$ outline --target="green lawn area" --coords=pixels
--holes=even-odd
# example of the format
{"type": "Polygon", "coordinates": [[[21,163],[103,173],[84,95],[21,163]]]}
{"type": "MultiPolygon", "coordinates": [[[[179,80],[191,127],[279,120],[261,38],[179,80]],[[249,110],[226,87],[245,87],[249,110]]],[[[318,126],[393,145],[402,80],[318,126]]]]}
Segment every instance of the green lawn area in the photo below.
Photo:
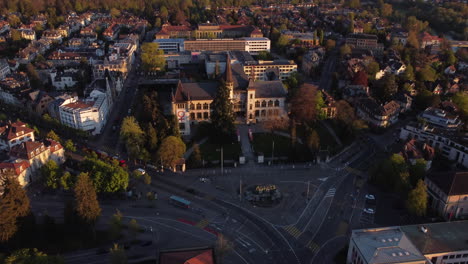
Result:
{"type": "Polygon", "coordinates": [[[252,144],[255,152],[264,154],[265,158],[271,158],[272,155],[273,143],[274,140],[274,157],[286,157],[293,158],[295,155],[294,160],[311,160],[312,156],[308,150],[304,145],[297,143],[295,152],[291,145],[291,139],[287,137],[275,134],[267,133],[253,133],[253,142],[252,144]]]}
{"type": "MultiPolygon", "coordinates": [[[[202,157],[205,161],[211,161],[220,160],[221,155],[220,151],[217,151],[222,147],[218,144],[214,143],[209,140],[203,144],[200,145],[200,149],[202,157]]],[[[236,142],[232,144],[226,144],[222,145],[223,149],[223,152],[224,160],[238,160],[238,159],[241,154],[242,153],[240,143],[236,142]]]]}
{"type": "MultiPolygon", "coordinates": [[[[315,123],[312,127],[318,134],[320,138],[320,150],[324,150],[328,149],[332,155],[337,153],[338,151],[339,153],[339,147],[333,136],[330,134],[326,127],[325,127],[319,123],[315,123]]],[[[305,135],[306,131],[305,126],[301,125],[297,127],[297,136],[303,140],[307,139],[306,138],[305,135]]],[[[338,134],[336,131],[334,133],[338,134]]],[[[334,130],[333,126],[332,127],[334,130]]]]}

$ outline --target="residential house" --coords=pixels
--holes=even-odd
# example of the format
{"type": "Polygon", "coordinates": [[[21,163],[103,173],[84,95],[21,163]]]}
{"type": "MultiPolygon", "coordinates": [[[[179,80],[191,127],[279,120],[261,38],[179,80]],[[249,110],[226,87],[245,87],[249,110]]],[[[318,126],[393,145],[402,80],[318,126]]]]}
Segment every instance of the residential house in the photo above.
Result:
{"type": "Polygon", "coordinates": [[[0,150],[5,150],[9,151],[13,147],[27,141],[34,141],[34,130],[26,126],[26,124],[19,121],[13,123],[9,122],[0,124],[0,150]]]}
{"type": "Polygon", "coordinates": [[[425,124],[411,123],[400,129],[400,139],[404,140],[413,139],[423,142],[425,142],[441,152],[443,156],[467,168],[468,168],[468,142],[465,135],[460,134],[456,131],[447,130],[439,127],[435,127],[425,124]]]}
{"type": "Polygon", "coordinates": [[[64,152],[63,148],[59,143],[54,141],[50,139],[46,139],[44,142],[36,141],[27,141],[22,143],[18,145],[13,146],[10,151],[9,155],[13,158],[25,160],[29,163],[32,173],[37,172],[45,163],[51,159],[55,160],[58,164],[62,164],[65,160],[64,152]]]}
{"type": "Polygon", "coordinates": [[[435,155],[435,149],[429,145],[424,142],[419,142],[414,139],[410,139],[409,141],[404,144],[403,148],[400,153],[405,159],[409,164],[415,165],[418,159],[422,159],[426,161],[426,171],[430,169],[433,160],[435,155]]]}
{"type": "Polygon", "coordinates": [[[462,123],[458,116],[459,115],[454,115],[448,112],[438,108],[428,107],[425,111],[421,113],[419,117],[425,121],[426,122],[434,126],[442,128],[448,130],[455,130],[459,128],[462,123]]]}
{"type": "Polygon", "coordinates": [[[50,72],[50,77],[52,86],[56,88],[57,90],[61,90],[73,88],[78,82],[77,76],[76,72],[72,71],[60,71],[54,70],[50,72]]]}
{"type": "Polygon", "coordinates": [[[434,210],[446,220],[465,219],[468,217],[468,171],[448,171],[446,172],[437,172],[431,173],[425,177],[425,181],[427,188],[429,197],[428,202],[428,207],[434,210]]]}
{"type": "Polygon", "coordinates": [[[55,43],[61,43],[63,38],[59,31],[55,30],[45,30],[42,35],[42,38],[48,40],[49,40],[55,43]]]}
{"type": "Polygon", "coordinates": [[[357,99],[355,106],[357,110],[357,115],[361,118],[369,123],[370,125],[378,127],[387,127],[393,124],[398,120],[398,116],[400,112],[400,106],[397,102],[393,100],[383,105],[378,104],[374,99],[369,97],[370,98],[365,98],[357,99]]]}
{"type": "Polygon", "coordinates": [[[25,160],[16,160],[6,161],[0,162],[0,173],[4,174],[8,174],[10,173],[16,176],[17,179],[21,186],[25,186],[29,183],[32,182],[32,177],[30,168],[30,164],[25,160]]]}
{"type": "Polygon", "coordinates": [[[54,98],[53,98],[47,94],[47,92],[41,90],[37,90],[30,93],[29,94],[29,100],[28,105],[32,111],[40,115],[42,115],[47,112],[48,107],[54,100],[54,98]]]}
{"type": "Polygon", "coordinates": [[[6,79],[5,78],[6,76],[11,73],[10,67],[8,61],[5,59],[0,59],[0,80],[6,79]]]}

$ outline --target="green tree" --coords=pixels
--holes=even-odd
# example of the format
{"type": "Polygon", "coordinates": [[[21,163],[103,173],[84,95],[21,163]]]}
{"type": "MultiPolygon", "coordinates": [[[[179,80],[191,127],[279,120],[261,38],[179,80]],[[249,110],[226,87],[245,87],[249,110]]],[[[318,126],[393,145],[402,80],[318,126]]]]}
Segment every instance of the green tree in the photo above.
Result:
{"type": "Polygon", "coordinates": [[[223,83],[218,90],[216,96],[213,101],[213,110],[211,114],[211,120],[214,132],[217,136],[217,138],[223,140],[227,138],[231,138],[235,131],[234,120],[233,106],[230,97],[230,92],[227,86],[223,83]]]}
{"type": "Polygon", "coordinates": [[[7,258],[4,263],[7,264],[63,264],[64,262],[63,258],[56,256],[48,256],[44,253],[37,250],[36,248],[32,249],[27,248],[25,249],[20,249],[15,251],[9,256],[7,258]]]}
{"type": "Polygon", "coordinates": [[[46,136],[46,138],[51,139],[55,141],[60,142],[60,137],[52,130],[50,130],[46,136]]]}
{"type": "Polygon", "coordinates": [[[202,166],[202,160],[200,148],[198,144],[194,144],[193,147],[193,151],[190,157],[189,162],[191,168],[198,168],[202,166]]]}
{"type": "Polygon", "coordinates": [[[372,180],[384,188],[394,191],[405,192],[409,186],[409,179],[408,168],[403,156],[397,154],[393,154],[392,156],[385,160],[380,164],[376,168],[371,174],[372,176],[372,180]]]}
{"type": "Polygon", "coordinates": [[[119,166],[118,162],[114,163],[111,163],[101,160],[94,156],[87,156],[81,165],[82,170],[89,173],[92,178],[93,184],[97,192],[112,193],[127,189],[129,178],[128,173],[126,170],[119,166]]]}
{"type": "Polygon", "coordinates": [[[146,143],[148,150],[152,151],[156,150],[158,142],[158,137],[156,129],[155,129],[151,123],[148,123],[147,127],[146,132],[147,143],[146,143]]]}
{"type": "Polygon", "coordinates": [[[368,75],[368,79],[373,80],[375,80],[376,75],[380,70],[380,66],[376,61],[372,61],[367,65],[366,70],[366,71],[368,75]]]}
{"type": "Polygon", "coordinates": [[[428,197],[426,185],[422,179],[418,180],[417,184],[415,188],[409,192],[408,198],[406,202],[406,206],[409,212],[412,214],[419,216],[423,216],[426,214],[427,206],[427,199],[428,197]]]}
{"type": "Polygon", "coordinates": [[[21,32],[19,30],[15,29],[11,29],[10,32],[12,41],[17,42],[21,40],[22,39],[21,32]]]}
{"type": "Polygon", "coordinates": [[[333,50],[334,49],[336,45],[336,41],[331,39],[327,39],[325,46],[326,50],[329,51],[333,50]]]}
{"type": "Polygon", "coordinates": [[[405,81],[414,81],[415,79],[414,69],[412,65],[410,64],[408,64],[405,71],[402,76],[402,79],[405,81]]]}
{"type": "Polygon", "coordinates": [[[320,138],[318,134],[314,129],[310,129],[310,130],[307,137],[307,144],[308,148],[314,152],[316,152],[319,150],[320,146],[320,138]]]}
{"type": "Polygon", "coordinates": [[[18,219],[27,216],[30,212],[30,202],[26,192],[19,183],[15,175],[10,172],[0,172],[0,181],[2,184],[3,190],[3,194],[1,194],[0,205],[0,242],[6,242],[17,232],[18,219]]]}
{"type": "Polygon", "coordinates": [[[65,141],[64,146],[65,149],[72,152],[76,152],[76,148],[72,140],[68,139],[70,140],[65,141]]]}
{"type": "Polygon", "coordinates": [[[273,58],[271,54],[267,51],[260,51],[257,56],[257,59],[260,60],[272,60],[273,58]]]}
{"type": "Polygon", "coordinates": [[[169,136],[163,140],[157,153],[157,155],[162,162],[163,164],[161,165],[168,167],[174,168],[177,161],[181,158],[182,158],[186,150],[186,147],[184,143],[180,138],[173,136],[169,136]]]}
{"type": "Polygon", "coordinates": [[[393,8],[391,4],[386,4],[386,3],[382,5],[380,10],[381,14],[383,17],[387,17],[391,16],[393,12],[393,8]]]}
{"type": "Polygon", "coordinates": [[[158,16],[155,20],[154,26],[157,28],[160,28],[162,24],[161,18],[159,17],[158,16]]]}
{"type": "Polygon", "coordinates": [[[376,93],[377,91],[377,96],[382,102],[389,101],[398,90],[398,86],[396,82],[395,76],[391,74],[386,74],[379,80],[378,85],[376,93]]]}
{"type": "Polygon", "coordinates": [[[147,173],[143,175],[143,179],[145,184],[148,185],[152,184],[151,183],[152,178],[151,177],[148,173],[147,173]]]}
{"type": "Polygon", "coordinates": [[[410,31],[408,34],[407,43],[407,45],[413,48],[418,49],[419,49],[420,45],[419,46],[419,41],[417,35],[418,34],[414,31],[410,31]]]}
{"type": "Polygon", "coordinates": [[[340,49],[340,54],[343,59],[346,55],[352,54],[351,53],[352,51],[350,46],[349,46],[345,44],[346,45],[341,46],[340,49]]]}
{"type": "Polygon", "coordinates": [[[415,98],[415,105],[418,109],[423,110],[427,108],[428,107],[432,106],[434,107],[440,104],[441,100],[439,95],[436,95],[429,91],[425,89],[421,91],[420,91],[416,97],[415,98]]]}
{"type": "Polygon", "coordinates": [[[418,72],[417,74],[418,78],[419,81],[424,82],[426,81],[433,82],[437,80],[437,72],[429,65],[427,65],[419,71],[418,72]]]}
{"type": "Polygon", "coordinates": [[[423,159],[417,159],[415,163],[415,164],[410,165],[409,170],[410,176],[411,186],[416,186],[416,185],[419,180],[423,180],[426,173],[426,166],[427,162],[423,159]]]}
{"type": "Polygon", "coordinates": [[[111,219],[110,220],[110,227],[109,231],[111,235],[114,240],[119,238],[120,237],[123,225],[122,224],[122,218],[123,216],[121,212],[117,209],[116,208],[116,213],[112,215],[111,219]]]}
{"type": "Polygon", "coordinates": [[[160,11],[160,15],[161,17],[164,22],[167,21],[169,14],[168,10],[165,6],[161,6],[160,11]]]}
{"type": "Polygon", "coordinates": [[[284,35],[280,35],[280,37],[278,39],[276,44],[278,49],[282,50],[283,52],[284,50],[289,43],[289,38],[284,35]]]}
{"type": "Polygon", "coordinates": [[[75,209],[79,217],[89,224],[94,224],[97,220],[101,213],[101,209],[99,203],[97,199],[96,191],[90,178],[87,173],[80,173],[77,178],[77,180],[74,188],[75,204],[75,209]]]}
{"type": "Polygon", "coordinates": [[[71,175],[67,170],[65,173],[63,173],[61,177],[59,182],[61,187],[65,190],[68,190],[72,187],[73,183],[71,175]]]}
{"type": "Polygon", "coordinates": [[[349,3],[348,4],[350,8],[359,8],[361,5],[360,0],[349,0],[349,3]]]}
{"type": "Polygon", "coordinates": [[[55,161],[51,159],[51,160],[47,161],[46,164],[43,165],[40,170],[45,182],[45,186],[49,188],[56,189],[59,187],[59,180],[61,175],[61,171],[60,168],[55,161]]]}
{"type": "Polygon", "coordinates": [[[143,131],[136,120],[133,116],[129,116],[124,118],[121,127],[120,134],[123,139],[126,143],[127,151],[130,157],[134,159],[138,158],[141,154],[145,140],[145,135],[143,131]]]}
{"type": "Polygon", "coordinates": [[[19,17],[14,14],[10,14],[7,19],[9,24],[13,27],[16,27],[20,25],[21,23],[21,21],[19,17]]]}
{"type": "Polygon", "coordinates": [[[130,236],[132,239],[132,240],[136,240],[137,235],[140,229],[139,225],[135,219],[131,219],[128,226],[129,230],[130,236]]]}
{"type": "Polygon", "coordinates": [[[456,93],[452,98],[453,103],[455,103],[458,107],[463,115],[466,117],[468,116],[468,96],[466,93],[460,92],[458,93],[456,93]]]}
{"type": "Polygon", "coordinates": [[[119,10],[115,8],[111,8],[110,13],[110,15],[114,18],[120,17],[121,13],[120,10],[119,10]]]}
{"type": "Polygon", "coordinates": [[[111,264],[124,264],[128,263],[127,258],[125,251],[125,249],[115,243],[111,249],[110,247],[110,253],[109,255],[111,264]]]}
{"type": "Polygon", "coordinates": [[[148,71],[157,71],[155,70],[163,71],[165,67],[165,63],[166,63],[164,55],[164,51],[160,49],[158,43],[150,42],[146,42],[148,43],[143,43],[141,47],[141,56],[142,66],[143,70],[148,71]]]}
{"type": "Polygon", "coordinates": [[[457,61],[457,59],[452,49],[450,48],[445,51],[445,59],[446,65],[455,65],[457,61]]]}

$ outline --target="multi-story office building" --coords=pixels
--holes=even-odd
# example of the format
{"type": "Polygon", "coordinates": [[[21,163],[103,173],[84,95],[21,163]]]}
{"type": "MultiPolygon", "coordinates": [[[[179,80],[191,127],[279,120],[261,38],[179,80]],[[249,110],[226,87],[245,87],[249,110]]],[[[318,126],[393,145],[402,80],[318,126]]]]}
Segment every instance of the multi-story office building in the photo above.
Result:
{"type": "Polygon", "coordinates": [[[241,38],[246,41],[245,42],[245,51],[255,55],[259,53],[261,51],[270,51],[271,47],[271,43],[270,39],[262,37],[260,38],[241,38]]]}
{"type": "Polygon", "coordinates": [[[156,39],[152,42],[154,42],[158,43],[159,47],[159,49],[163,50],[167,55],[167,53],[176,52],[183,52],[184,50],[184,39],[178,38],[171,38],[169,39],[156,39]]]}
{"type": "Polygon", "coordinates": [[[239,39],[200,39],[196,40],[185,40],[184,45],[185,50],[192,51],[241,51],[245,50],[246,44],[245,40],[239,39]]]}
{"type": "Polygon", "coordinates": [[[297,65],[292,60],[288,61],[286,60],[264,61],[260,60],[260,61],[252,63],[248,63],[244,64],[244,72],[249,76],[255,80],[262,80],[260,81],[270,80],[275,77],[280,80],[285,80],[290,77],[292,73],[297,72],[297,65]]]}
{"type": "Polygon", "coordinates": [[[420,118],[424,119],[426,122],[436,127],[437,127],[449,130],[456,130],[460,126],[462,122],[461,121],[458,117],[458,115],[451,114],[441,109],[430,107],[420,114],[420,118]]]}
{"type": "Polygon", "coordinates": [[[368,50],[370,50],[377,54],[381,54],[382,53],[384,48],[382,43],[378,43],[378,38],[376,35],[366,34],[351,34],[346,37],[346,44],[354,48],[368,50]]]}
{"type": "Polygon", "coordinates": [[[421,225],[415,225],[388,227],[368,229],[353,230],[351,235],[346,264],[353,264],[446,264],[464,264],[468,263],[468,245],[465,240],[468,236],[468,221],[452,222],[432,223],[421,225]]]}

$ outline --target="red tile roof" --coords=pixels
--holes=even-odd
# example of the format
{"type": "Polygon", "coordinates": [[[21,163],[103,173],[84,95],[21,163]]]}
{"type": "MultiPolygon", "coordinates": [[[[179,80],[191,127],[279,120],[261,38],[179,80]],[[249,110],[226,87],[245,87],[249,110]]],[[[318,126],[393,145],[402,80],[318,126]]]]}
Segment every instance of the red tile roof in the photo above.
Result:
{"type": "Polygon", "coordinates": [[[0,126],[0,138],[2,138],[9,141],[29,134],[34,132],[34,130],[30,128],[26,127],[26,124],[22,122],[18,121],[17,122],[0,126]]]}
{"type": "Polygon", "coordinates": [[[30,160],[34,157],[42,153],[47,150],[42,142],[38,142],[28,141],[12,147],[10,151],[10,156],[11,156],[28,160],[30,160]],[[39,153],[36,154],[36,150],[39,150],[39,153]]]}
{"type": "Polygon", "coordinates": [[[25,160],[20,160],[22,161],[14,162],[1,162],[0,165],[0,171],[5,172],[3,171],[9,170],[13,170],[15,174],[15,175],[19,176],[23,171],[30,167],[29,163],[25,160]]]}

